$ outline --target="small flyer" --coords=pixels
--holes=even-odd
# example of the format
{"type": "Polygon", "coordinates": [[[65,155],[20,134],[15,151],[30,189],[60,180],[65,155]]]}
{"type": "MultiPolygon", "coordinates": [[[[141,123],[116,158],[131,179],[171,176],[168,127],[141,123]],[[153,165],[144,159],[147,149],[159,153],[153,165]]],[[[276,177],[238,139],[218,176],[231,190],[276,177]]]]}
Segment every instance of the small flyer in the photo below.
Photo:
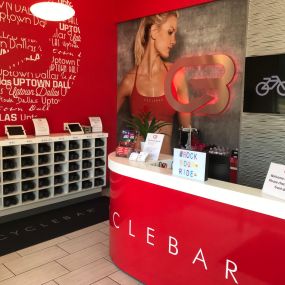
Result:
{"type": "Polygon", "coordinates": [[[149,133],[148,132],[144,146],[143,152],[149,153],[148,154],[148,158],[149,156],[150,160],[157,161],[159,157],[160,152],[164,137],[164,135],[163,134],[149,133]]]}
{"type": "Polygon", "coordinates": [[[49,127],[48,123],[46,118],[33,118],[32,120],[34,125],[35,131],[35,135],[38,136],[48,136],[50,134],[49,127]]]}
{"type": "Polygon", "coordinates": [[[262,190],[265,193],[274,196],[278,198],[285,199],[285,165],[275,163],[271,162],[265,181],[262,190]]]}
{"type": "Polygon", "coordinates": [[[92,132],[102,132],[103,127],[102,126],[102,122],[100,117],[89,117],[90,124],[92,128],[92,132]]]}

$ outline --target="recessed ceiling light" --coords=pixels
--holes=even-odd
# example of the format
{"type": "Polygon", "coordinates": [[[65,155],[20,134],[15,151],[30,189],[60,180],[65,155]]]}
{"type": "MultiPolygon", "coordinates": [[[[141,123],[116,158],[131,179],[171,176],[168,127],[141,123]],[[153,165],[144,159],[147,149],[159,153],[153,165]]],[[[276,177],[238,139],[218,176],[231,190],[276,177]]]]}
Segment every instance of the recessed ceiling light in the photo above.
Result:
{"type": "Polygon", "coordinates": [[[64,21],[68,19],[69,19],[75,15],[75,13],[74,9],[70,6],[66,4],[54,2],[40,2],[32,5],[30,8],[31,13],[35,16],[41,19],[48,21],[64,21]]]}

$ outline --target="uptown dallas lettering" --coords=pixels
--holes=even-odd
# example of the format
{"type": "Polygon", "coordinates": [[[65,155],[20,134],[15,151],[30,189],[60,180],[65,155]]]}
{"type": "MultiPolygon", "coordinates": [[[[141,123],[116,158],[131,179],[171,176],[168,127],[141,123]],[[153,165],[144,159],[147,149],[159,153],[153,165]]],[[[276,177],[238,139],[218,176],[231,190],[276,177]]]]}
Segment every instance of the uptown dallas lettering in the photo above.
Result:
{"type": "MultiPolygon", "coordinates": [[[[233,261],[229,259],[225,259],[225,279],[232,280],[235,284],[239,284],[237,279],[236,274],[238,272],[238,268],[237,264],[233,261]]],[[[168,246],[167,253],[171,255],[176,256],[180,254],[179,250],[182,248],[179,244],[179,240],[175,237],[171,235],[168,235],[168,246]]],[[[190,257],[194,266],[197,262],[197,267],[200,263],[200,266],[204,267],[205,271],[208,271],[207,260],[203,253],[202,248],[199,248],[194,256],[190,257]]],[[[146,229],[145,240],[146,244],[154,248],[156,245],[155,241],[156,235],[155,236],[156,229],[147,226],[146,229]]],[[[120,231],[120,214],[115,211],[109,216],[112,217],[112,222],[116,230],[120,231]]],[[[136,226],[132,224],[132,219],[128,219],[128,231],[126,234],[130,237],[136,239],[136,226]]],[[[159,230],[156,231],[159,232],[159,230]]],[[[189,243],[190,245],[190,240],[189,243]]]]}
{"type": "MultiPolygon", "coordinates": [[[[52,105],[57,105],[63,102],[60,98],[52,101],[48,99],[45,103],[40,97],[63,97],[67,96],[72,87],[78,73],[79,69],[81,53],[80,47],[81,41],[80,28],[76,17],[70,20],[66,23],[55,23],[55,25],[47,25],[47,22],[36,17],[31,14],[28,6],[15,3],[11,0],[0,2],[0,22],[6,24],[0,34],[0,55],[5,53],[5,60],[0,69],[0,95],[4,98],[12,98],[14,102],[4,102],[13,106],[16,104],[21,106],[26,117],[35,116],[43,116],[43,113],[49,112],[52,105]],[[23,31],[18,29],[19,25],[26,25],[23,31]]],[[[7,116],[6,121],[13,119],[7,116]]],[[[17,119],[21,119],[19,114],[17,119]]]]}

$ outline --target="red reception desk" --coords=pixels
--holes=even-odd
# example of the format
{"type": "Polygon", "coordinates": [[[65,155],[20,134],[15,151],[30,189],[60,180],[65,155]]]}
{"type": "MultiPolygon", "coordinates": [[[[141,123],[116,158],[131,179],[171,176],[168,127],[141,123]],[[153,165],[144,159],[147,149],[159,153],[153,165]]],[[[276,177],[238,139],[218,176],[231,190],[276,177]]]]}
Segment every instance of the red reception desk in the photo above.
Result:
{"type": "MultiPolygon", "coordinates": [[[[265,195],[260,190],[230,183],[210,179],[205,182],[199,182],[173,176],[170,169],[160,168],[148,163],[130,161],[125,158],[116,157],[113,152],[109,157],[109,162],[111,184],[110,197],[110,254],[113,261],[120,269],[147,285],[221,285],[225,284],[258,285],[285,285],[284,263],[285,257],[285,201],[265,195]]],[[[162,159],[172,159],[168,155],[162,159]]]]}

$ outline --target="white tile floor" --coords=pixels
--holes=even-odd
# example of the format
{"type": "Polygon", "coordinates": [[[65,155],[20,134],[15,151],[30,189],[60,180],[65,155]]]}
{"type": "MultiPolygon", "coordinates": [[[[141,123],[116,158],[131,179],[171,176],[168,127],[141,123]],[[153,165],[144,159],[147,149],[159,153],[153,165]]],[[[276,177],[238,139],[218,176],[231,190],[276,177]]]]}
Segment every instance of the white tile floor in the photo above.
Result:
{"type": "Polygon", "coordinates": [[[0,285],[102,285],[130,285],[143,284],[119,270],[112,262],[109,255],[109,222],[106,221],[54,239],[26,248],[4,256],[0,256],[0,285]]]}

